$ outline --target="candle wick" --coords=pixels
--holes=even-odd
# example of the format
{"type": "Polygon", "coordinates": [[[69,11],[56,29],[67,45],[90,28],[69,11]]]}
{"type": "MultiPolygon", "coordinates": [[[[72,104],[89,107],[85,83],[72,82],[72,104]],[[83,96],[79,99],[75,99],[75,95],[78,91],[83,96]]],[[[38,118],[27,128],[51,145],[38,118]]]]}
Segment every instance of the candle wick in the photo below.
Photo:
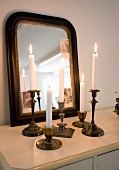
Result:
{"type": "Polygon", "coordinates": [[[50,89],[50,86],[49,87],[50,89]]]}

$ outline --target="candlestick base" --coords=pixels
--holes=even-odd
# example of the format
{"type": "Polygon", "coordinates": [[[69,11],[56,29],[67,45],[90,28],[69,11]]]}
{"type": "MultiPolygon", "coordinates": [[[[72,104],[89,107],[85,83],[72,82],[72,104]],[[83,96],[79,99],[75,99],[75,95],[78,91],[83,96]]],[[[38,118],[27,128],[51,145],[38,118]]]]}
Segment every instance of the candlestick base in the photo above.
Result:
{"type": "Polygon", "coordinates": [[[54,136],[57,137],[71,138],[72,137],[75,130],[75,129],[70,128],[66,128],[62,130],[63,129],[59,129],[57,126],[55,129],[54,136]]]}
{"type": "Polygon", "coordinates": [[[90,123],[85,121],[83,123],[79,121],[75,121],[77,122],[73,122],[72,124],[74,127],[83,128],[87,127],[90,123]]]}
{"type": "Polygon", "coordinates": [[[104,135],[104,131],[99,127],[98,128],[96,124],[91,124],[87,127],[82,129],[82,133],[87,136],[94,137],[99,137],[104,135]]]}
{"type": "Polygon", "coordinates": [[[32,121],[29,126],[24,129],[23,128],[22,135],[29,137],[32,137],[39,136],[43,134],[43,132],[40,126],[39,128],[35,123],[35,121],[32,121]]]}
{"type": "Polygon", "coordinates": [[[55,128],[53,125],[52,128],[48,128],[44,127],[43,130],[44,136],[45,134],[46,139],[41,139],[36,142],[36,144],[37,148],[45,150],[54,150],[60,148],[62,146],[62,142],[61,141],[57,139],[53,139],[52,137],[54,136],[54,132],[55,128]]]}
{"type": "Polygon", "coordinates": [[[41,90],[36,90],[37,96],[38,96],[37,99],[38,99],[39,111],[41,111],[41,107],[40,102],[41,99],[40,94],[41,90]]]}
{"type": "Polygon", "coordinates": [[[90,123],[85,121],[84,121],[86,117],[87,113],[86,111],[82,112],[78,111],[77,112],[79,119],[79,121],[73,122],[72,125],[76,127],[81,128],[87,127],[90,123]]]}

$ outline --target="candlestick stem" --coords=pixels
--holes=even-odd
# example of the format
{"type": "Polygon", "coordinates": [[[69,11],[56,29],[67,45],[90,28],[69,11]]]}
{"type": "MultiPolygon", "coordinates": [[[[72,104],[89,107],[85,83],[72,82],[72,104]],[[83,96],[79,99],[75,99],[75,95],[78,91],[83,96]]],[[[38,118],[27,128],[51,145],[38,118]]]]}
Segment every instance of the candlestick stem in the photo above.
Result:
{"type": "Polygon", "coordinates": [[[95,123],[94,118],[95,109],[96,103],[98,103],[98,101],[96,101],[95,97],[97,96],[97,92],[100,92],[98,90],[96,91],[92,90],[91,93],[92,91],[92,101],[90,101],[92,104],[92,119],[91,123],[94,124],[95,123]]]}
{"type": "Polygon", "coordinates": [[[38,98],[37,96],[39,108],[39,110],[41,110],[40,99],[41,99],[40,95],[40,91],[42,90],[36,90],[38,98]]]}
{"type": "Polygon", "coordinates": [[[68,125],[65,123],[64,122],[64,114],[65,116],[64,111],[64,102],[58,102],[59,108],[60,114],[59,112],[60,120],[61,122],[56,125],[59,126],[55,128],[54,136],[58,137],[62,137],[71,138],[74,132],[74,129],[70,128],[68,128],[64,127],[68,125]]]}
{"type": "Polygon", "coordinates": [[[92,94],[92,100],[90,102],[92,105],[92,117],[91,124],[89,126],[85,127],[82,129],[82,133],[87,136],[93,137],[97,137],[102,136],[104,135],[104,131],[100,128],[96,126],[98,125],[96,125],[94,120],[95,110],[96,103],[98,103],[96,99],[94,98],[97,96],[97,92],[99,92],[99,90],[95,89],[97,90],[90,90],[90,91],[92,94]]]}
{"type": "Polygon", "coordinates": [[[32,118],[32,120],[30,124],[27,128],[23,129],[22,134],[25,136],[31,137],[38,136],[43,134],[41,127],[39,127],[35,124],[34,117],[34,109],[36,101],[34,98],[35,96],[35,92],[37,91],[33,90],[28,91],[30,92],[31,98],[31,102],[30,100],[31,104],[32,118]]]}

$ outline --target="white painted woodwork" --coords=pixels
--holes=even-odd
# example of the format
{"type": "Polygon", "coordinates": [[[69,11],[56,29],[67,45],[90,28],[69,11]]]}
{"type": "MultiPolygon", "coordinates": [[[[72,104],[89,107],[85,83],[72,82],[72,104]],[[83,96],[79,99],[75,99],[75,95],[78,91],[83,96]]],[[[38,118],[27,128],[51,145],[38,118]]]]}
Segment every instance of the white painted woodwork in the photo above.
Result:
{"type": "MultiPolygon", "coordinates": [[[[36,148],[36,141],[44,138],[44,136],[34,137],[28,137],[22,136],[22,130],[29,125],[13,127],[8,126],[10,125],[4,126],[0,126],[0,166],[1,170],[13,170],[17,169],[21,170],[25,169],[30,170],[51,170],[59,168],[62,170],[66,170],[68,165],[69,170],[74,167],[81,167],[80,170],[88,170],[92,167],[92,170],[112,170],[119,169],[119,149],[119,116],[113,112],[113,109],[107,109],[101,110],[96,111],[95,116],[95,120],[96,124],[104,130],[105,135],[101,137],[89,137],[85,136],[81,133],[81,129],[73,127],[72,124],[73,122],[78,120],[78,116],[70,118],[65,118],[65,122],[69,125],[67,126],[75,129],[75,131],[72,138],[57,138],[62,141],[62,147],[59,149],[50,151],[46,151],[36,148]],[[86,169],[87,166],[89,169],[86,169]]],[[[86,121],[91,121],[91,114],[89,111],[87,114],[86,121]]],[[[57,123],[61,120],[53,120],[53,125],[57,126],[57,123]]],[[[43,122],[37,124],[42,127],[46,124],[43,122]]]]}
{"type": "Polygon", "coordinates": [[[115,170],[119,169],[119,150],[116,150],[114,151],[100,155],[99,157],[98,155],[98,169],[101,170],[115,170]]]}
{"type": "Polygon", "coordinates": [[[93,158],[91,158],[78,162],[68,165],[64,166],[65,167],[58,168],[55,170],[92,170],[93,168],[93,158]]]}

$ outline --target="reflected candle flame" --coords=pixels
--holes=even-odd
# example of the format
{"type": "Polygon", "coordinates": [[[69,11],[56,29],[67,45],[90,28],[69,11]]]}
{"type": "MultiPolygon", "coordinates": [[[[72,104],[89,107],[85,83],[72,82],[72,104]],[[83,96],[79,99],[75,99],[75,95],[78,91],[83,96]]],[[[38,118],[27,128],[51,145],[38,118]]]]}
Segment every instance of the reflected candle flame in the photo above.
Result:
{"type": "Polygon", "coordinates": [[[25,75],[25,69],[22,69],[22,75],[25,75]]]}
{"type": "Polygon", "coordinates": [[[29,49],[31,55],[32,53],[32,45],[30,43],[29,49]]]}
{"type": "Polygon", "coordinates": [[[83,83],[84,81],[84,73],[82,71],[81,80],[83,83]]]}

